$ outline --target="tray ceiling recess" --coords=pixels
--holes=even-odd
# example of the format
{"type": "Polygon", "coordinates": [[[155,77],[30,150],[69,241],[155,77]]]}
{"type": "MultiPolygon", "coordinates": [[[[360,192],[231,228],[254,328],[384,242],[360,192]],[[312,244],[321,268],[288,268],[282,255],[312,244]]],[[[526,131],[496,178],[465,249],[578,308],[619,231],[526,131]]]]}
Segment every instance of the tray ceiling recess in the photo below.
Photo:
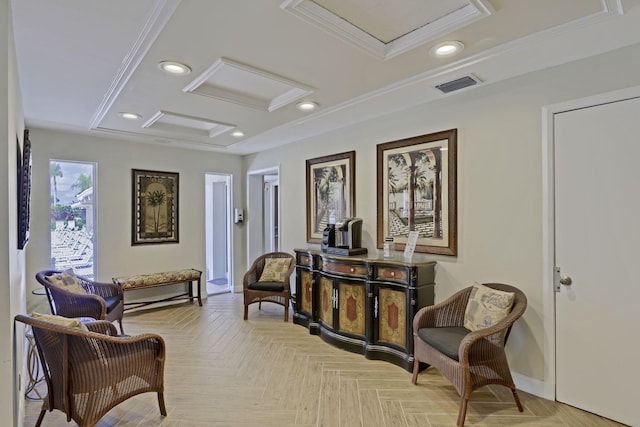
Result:
{"type": "Polygon", "coordinates": [[[265,111],[271,112],[301,99],[313,93],[314,89],[306,85],[293,81],[281,76],[224,58],[220,58],[210,67],[183,89],[184,92],[197,94],[214,98],[265,111]]]}
{"type": "Polygon", "coordinates": [[[381,59],[386,60],[450,33],[494,13],[494,7],[486,0],[398,0],[392,1],[380,0],[285,0],[280,7],[304,20],[325,30],[381,59]]]}
{"type": "Polygon", "coordinates": [[[235,125],[213,121],[212,120],[175,113],[164,111],[159,111],[143,124],[143,128],[155,129],[180,135],[205,136],[203,137],[213,138],[236,127],[235,125]]]}

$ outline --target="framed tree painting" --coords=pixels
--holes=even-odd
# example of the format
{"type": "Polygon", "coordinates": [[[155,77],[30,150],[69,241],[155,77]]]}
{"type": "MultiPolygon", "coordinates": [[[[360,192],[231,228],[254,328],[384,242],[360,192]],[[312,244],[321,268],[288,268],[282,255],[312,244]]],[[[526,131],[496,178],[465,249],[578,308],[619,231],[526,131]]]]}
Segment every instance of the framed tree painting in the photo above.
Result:
{"type": "Polygon", "coordinates": [[[342,218],[355,216],[355,192],[354,185],[355,175],[355,151],[342,153],[306,160],[306,187],[307,215],[307,243],[321,243],[323,231],[327,224],[335,223],[342,218]]]}
{"type": "Polygon", "coordinates": [[[377,145],[377,247],[382,249],[385,237],[392,237],[395,250],[403,250],[406,245],[409,232],[418,231],[418,238],[415,251],[420,252],[447,255],[457,255],[457,190],[456,186],[457,166],[457,128],[439,132],[377,145]]]}
{"type": "Polygon", "coordinates": [[[170,243],[179,243],[178,216],[179,173],[132,169],[132,245],[170,243]]]}

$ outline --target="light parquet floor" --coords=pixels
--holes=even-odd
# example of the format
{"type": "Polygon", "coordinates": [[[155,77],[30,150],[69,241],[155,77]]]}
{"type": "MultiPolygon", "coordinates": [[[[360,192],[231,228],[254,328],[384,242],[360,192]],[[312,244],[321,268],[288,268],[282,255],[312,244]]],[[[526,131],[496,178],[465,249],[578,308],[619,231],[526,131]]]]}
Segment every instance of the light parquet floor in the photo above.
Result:
{"type": "MultiPolygon", "coordinates": [[[[160,416],[155,393],[148,393],[131,398],[112,410],[98,423],[96,427],[157,427],[211,426],[216,427],[321,427],[434,427],[455,425],[460,398],[449,382],[433,368],[420,374],[418,386],[411,385],[411,373],[387,362],[367,360],[363,356],[338,349],[309,334],[306,328],[282,321],[282,307],[265,303],[259,312],[256,304],[249,307],[249,321],[242,320],[242,294],[228,294],[209,297],[202,308],[192,303],[126,313],[123,321],[127,335],[153,331],[163,336],[167,345],[167,359],[165,367],[165,398],[168,416],[160,416]]],[[[571,407],[519,392],[526,411],[519,413],[507,388],[489,386],[475,392],[469,405],[466,426],[598,427],[622,425],[571,407]]],[[[43,427],[70,426],[62,412],[54,411],[45,415],[43,427]]],[[[27,401],[25,426],[34,426],[42,403],[27,401]]]]}

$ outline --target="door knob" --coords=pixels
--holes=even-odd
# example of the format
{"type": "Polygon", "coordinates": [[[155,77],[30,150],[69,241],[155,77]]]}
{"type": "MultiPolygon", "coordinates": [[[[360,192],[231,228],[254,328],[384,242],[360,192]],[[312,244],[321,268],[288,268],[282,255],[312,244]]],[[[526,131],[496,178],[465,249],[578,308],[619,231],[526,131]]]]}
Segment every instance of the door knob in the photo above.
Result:
{"type": "Polygon", "coordinates": [[[568,286],[572,284],[572,280],[571,277],[562,275],[564,276],[561,276],[560,281],[559,279],[560,284],[565,285],[563,286],[568,286]]]}

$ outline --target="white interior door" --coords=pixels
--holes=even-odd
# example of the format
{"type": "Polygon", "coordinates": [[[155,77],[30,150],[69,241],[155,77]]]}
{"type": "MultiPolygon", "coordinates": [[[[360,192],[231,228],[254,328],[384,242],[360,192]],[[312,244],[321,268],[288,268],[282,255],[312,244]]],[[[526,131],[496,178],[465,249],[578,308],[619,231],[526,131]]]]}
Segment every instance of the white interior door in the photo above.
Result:
{"type": "Polygon", "coordinates": [[[556,114],[554,118],[555,178],[555,258],[562,275],[571,279],[571,285],[561,285],[556,297],[556,394],[557,400],[629,425],[640,426],[637,386],[640,382],[640,332],[638,328],[638,315],[640,304],[640,276],[637,269],[640,259],[640,100],[636,98],[556,114]]]}
{"type": "MultiPolygon", "coordinates": [[[[247,176],[247,213],[245,219],[245,223],[247,238],[247,266],[250,266],[253,261],[259,256],[272,250],[269,242],[273,240],[272,228],[268,230],[265,226],[265,182],[269,181],[278,183],[279,179],[279,167],[265,169],[248,171],[247,176]],[[267,239],[265,235],[271,236],[267,239]]],[[[279,225],[278,217],[276,214],[275,221],[279,225]]],[[[276,198],[274,203],[279,204],[278,198],[276,198]]],[[[274,246],[279,249],[279,242],[274,246]]],[[[268,215],[272,215],[271,208],[268,215]]],[[[277,205],[275,208],[277,213],[277,205]]]]}

